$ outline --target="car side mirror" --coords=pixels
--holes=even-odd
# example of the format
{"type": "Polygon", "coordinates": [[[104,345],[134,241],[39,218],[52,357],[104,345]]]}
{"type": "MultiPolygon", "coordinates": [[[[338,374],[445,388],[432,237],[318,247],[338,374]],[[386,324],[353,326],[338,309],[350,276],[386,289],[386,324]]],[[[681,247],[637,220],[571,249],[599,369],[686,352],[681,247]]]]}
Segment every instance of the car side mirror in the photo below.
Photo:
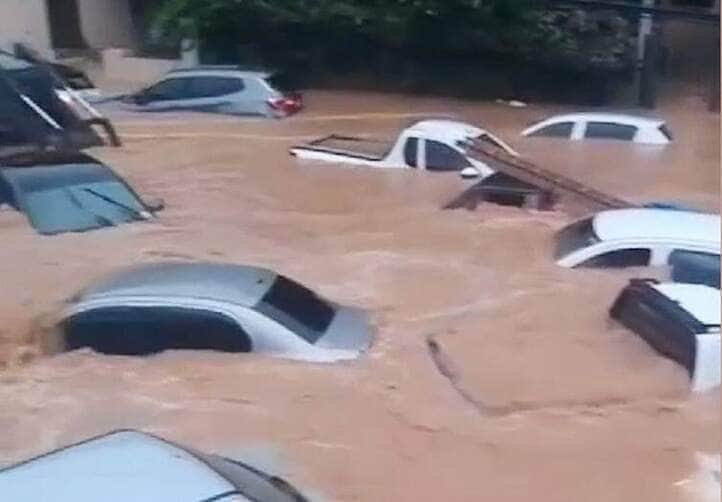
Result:
{"type": "Polygon", "coordinates": [[[144,204],[148,210],[152,213],[162,211],[165,207],[165,201],[161,198],[152,198],[150,199],[144,200],[144,204]]]}
{"type": "Polygon", "coordinates": [[[134,103],[140,105],[144,105],[152,101],[152,95],[146,90],[144,90],[132,95],[131,99],[134,103]]]}
{"type": "Polygon", "coordinates": [[[481,174],[479,170],[474,167],[468,166],[470,167],[466,167],[459,172],[460,177],[464,179],[469,179],[479,177],[481,174]]]}

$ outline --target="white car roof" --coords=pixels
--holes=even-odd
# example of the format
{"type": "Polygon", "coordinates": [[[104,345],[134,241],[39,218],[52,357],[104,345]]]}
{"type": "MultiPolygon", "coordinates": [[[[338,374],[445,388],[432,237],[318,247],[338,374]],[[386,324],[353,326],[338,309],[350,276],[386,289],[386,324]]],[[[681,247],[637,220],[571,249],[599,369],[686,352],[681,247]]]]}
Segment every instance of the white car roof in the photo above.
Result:
{"type": "Polygon", "coordinates": [[[415,132],[422,136],[450,138],[454,140],[460,140],[479,136],[487,133],[486,131],[473,125],[462,122],[451,120],[436,119],[432,120],[423,120],[416,123],[409,128],[409,131],[415,132]]]}
{"type": "Polygon", "coordinates": [[[120,431],[44,455],[0,472],[0,492],[4,501],[36,501],[73,502],[86,501],[123,502],[197,502],[234,490],[234,486],[201,461],[186,451],[160,439],[134,431],[120,431]]]}
{"type": "Polygon", "coordinates": [[[542,121],[547,124],[551,123],[564,122],[592,121],[618,123],[618,124],[631,125],[641,128],[650,127],[656,128],[665,123],[665,121],[661,119],[621,113],[597,112],[579,112],[577,113],[563,114],[550,117],[542,121]]]}
{"type": "Polygon", "coordinates": [[[703,324],[713,326],[719,326],[720,322],[720,290],[706,285],[696,284],[666,283],[652,285],[653,288],[676,302],[684,309],[691,314],[703,324]]]}
{"type": "Polygon", "coordinates": [[[611,240],[633,240],[637,239],[667,241],[677,241],[698,242],[716,246],[719,250],[720,240],[720,216],[716,214],[710,214],[662,209],[646,208],[634,208],[604,211],[595,215],[593,221],[594,230],[598,238],[604,241],[611,240]]]}
{"type": "Polygon", "coordinates": [[[256,70],[235,70],[218,68],[220,69],[202,69],[190,68],[186,69],[183,68],[172,70],[164,75],[161,79],[186,77],[209,76],[229,77],[248,78],[258,78],[263,79],[270,78],[274,73],[270,71],[256,70]]]}

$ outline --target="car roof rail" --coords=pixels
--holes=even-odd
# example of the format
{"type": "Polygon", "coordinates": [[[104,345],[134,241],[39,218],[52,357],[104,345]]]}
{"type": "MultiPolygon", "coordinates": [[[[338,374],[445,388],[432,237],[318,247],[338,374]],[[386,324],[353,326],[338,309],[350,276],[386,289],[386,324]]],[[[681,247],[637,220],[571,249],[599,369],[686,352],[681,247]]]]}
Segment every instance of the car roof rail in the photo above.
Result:
{"type": "Polygon", "coordinates": [[[187,72],[198,71],[219,71],[217,70],[226,71],[246,71],[269,72],[273,72],[273,70],[267,67],[248,65],[198,65],[194,66],[174,68],[168,72],[171,73],[187,72]]]}

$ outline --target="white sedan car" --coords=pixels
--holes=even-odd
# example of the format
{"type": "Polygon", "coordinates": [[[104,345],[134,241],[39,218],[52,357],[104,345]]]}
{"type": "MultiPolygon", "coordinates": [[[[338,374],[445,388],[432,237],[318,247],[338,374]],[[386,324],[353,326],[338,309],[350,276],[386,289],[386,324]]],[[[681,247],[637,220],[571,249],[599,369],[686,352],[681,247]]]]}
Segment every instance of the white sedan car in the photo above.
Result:
{"type": "Polygon", "coordinates": [[[663,266],[675,261],[682,255],[696,256],[719,260],[720,252],[720,215],[649,208],[634,208],[603,211],[591,217],[572,223],[556,234],[555,262],[562,267],[579,267],[618,268],[638,266],[663,266]]]}
{"type": "Polygon", "coordinates": [[[551,137],[575,140],[595,139],[628,141],[638,143],[657,145],[665,145],[671,142],[672,136],[664,120],[624,114],[590,112],[559,115],[543,120],[529,127],[521,133],[525,137],[551,137]]]}

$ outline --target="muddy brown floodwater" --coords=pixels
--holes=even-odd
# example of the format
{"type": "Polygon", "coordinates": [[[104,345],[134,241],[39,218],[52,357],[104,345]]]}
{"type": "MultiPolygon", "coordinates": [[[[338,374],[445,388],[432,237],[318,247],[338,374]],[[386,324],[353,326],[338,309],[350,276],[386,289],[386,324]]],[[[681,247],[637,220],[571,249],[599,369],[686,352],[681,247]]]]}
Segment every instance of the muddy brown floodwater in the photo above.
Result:
{"type": "Polygon", "coordinates": [[[415,115],[448,113],[489,128],[547,167],[562,170],[632,201],[671,200],[719,211],[719,119],[693,98],[661,108],[677,138],[667,150],[616,144],[572,145],[562,142],[520,139],[518,133],[529,121],[551,113],[540,106],[514,110],[501,105],[426,98],[309,92],[307,112],[289,120],[273,121],[185,115],[120,117],[116,125],[127,140],[124,148],[95,151],[144,194],[163,197],[168,205],[158,222],[52,237],[37,236],[19,215],[2,211],[0,326],[0,463],[7,463],[117,427],[141,428],[208,451],[230,454],[255,444],[280,452],[290,480],[333,501],[685,501],[675,482],[691,474],[696,451],[720,451],[719,393],[689,397],[683,370],[654,354],[643,342],[607,320],[607,308],[632,272],[573,271],[558,269],[550,259],[552,233],[569,220],[561,213],[535,213],[483,204],[477,212],[439,210],[465,183],[455,175],[344,169],[333,166],[297,165],[286,150],[294,142],[333,132],[389,136],[415,115]],[[169,259],[230,261],[274,268],[343,303],[359,305],[371,311],[377,332],[371,352],[355,362],[333,365],[304,364],[252,356],[176,352],[140,359],[103,356],[88,352],[46,354],[48,328],[64,299],[97,276],[127,264],[169,259]]]}

